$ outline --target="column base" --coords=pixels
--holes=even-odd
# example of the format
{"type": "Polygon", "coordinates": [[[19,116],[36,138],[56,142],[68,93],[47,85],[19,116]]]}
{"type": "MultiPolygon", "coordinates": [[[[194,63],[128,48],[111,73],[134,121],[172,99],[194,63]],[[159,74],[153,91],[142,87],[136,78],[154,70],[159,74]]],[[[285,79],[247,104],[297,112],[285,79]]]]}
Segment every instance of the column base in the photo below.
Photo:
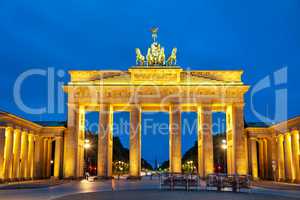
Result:
{"type": "Polygon", "coordinates": [[[278,177],[277,182],[286,182],[286,180],[282,178],[279,178],[278,177]]]}
{"type": "MultiPolygon", "coordinates": [[[[68,180],[81,180],[85,177],[64,177],[61,179],[68,180]]],[[[36,178],[36,180],[51,179],[49,178],[36,178]]]]}
{"type": "Polygon", "coordinates": [[[289,181],[292,183],[297,184],[300,182],[295,179],[293,179],[289,181]]]}
{"type": "Polygon", "coordinates": [[[100,180],[110,180],[115,178],[112,176],[97,176],[97,178],[95,179],[100,180]]]}
{"type": "Polygon", "coordinates": [[[294,183],[294,180],[290,179],[286,179],[281,182],[294,183]]]}
{"type": "Polygon", "coordinates": [[[296,184],[300,184],[300,180],[294,180],[295,185],[296,184]]]}
{"type": "Polygon", "coordinates": [[[259,181],[262,180],[258,177],[254,177],[256,178],[252,177],[252,181],[259,181]]]}
{"type": "Polygon", "coordinates": [[[143,178],[140,176],[129,176],[128,175],[127,180],[140,180],[143,178]]]}

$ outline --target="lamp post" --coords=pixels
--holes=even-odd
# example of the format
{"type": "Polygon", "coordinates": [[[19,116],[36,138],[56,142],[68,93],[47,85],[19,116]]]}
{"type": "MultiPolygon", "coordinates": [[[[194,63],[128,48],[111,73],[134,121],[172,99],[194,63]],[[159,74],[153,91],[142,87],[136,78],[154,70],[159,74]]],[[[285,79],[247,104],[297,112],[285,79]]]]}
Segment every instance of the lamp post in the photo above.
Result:
{"type": "Polygon", "coordinates": [[[221,149],[222,148],[224,152],[224,172],[227,173],[227,169],[226,154],[227,146],[227,142],[224,138],[222,141],[221,149]]]}
{"type": "Polygon", "coordinates": [[[86,138],[84,143],[85,155],[85,160],[86,158],[85,163],[85,173],[88,172],[88,166],[87,161],[88,163],[87,152],[88,150],[91,146],[90,141],[87,139],[86,138]]]}

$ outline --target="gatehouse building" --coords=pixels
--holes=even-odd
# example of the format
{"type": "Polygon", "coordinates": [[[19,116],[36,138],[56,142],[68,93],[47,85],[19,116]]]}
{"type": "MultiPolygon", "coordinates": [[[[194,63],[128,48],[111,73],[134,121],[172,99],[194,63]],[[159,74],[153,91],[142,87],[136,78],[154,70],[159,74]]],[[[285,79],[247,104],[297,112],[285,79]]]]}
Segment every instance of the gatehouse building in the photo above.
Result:
{"type": "Polygon", "coordinates": [[[259,126],[255,124],[244,124],[245,93],[249,90],[249,86],[242,82],[243,70],[185,70],[176,63],[177,48],[173,48],[169,56],[165,55],[165,49],[157,41],[157,29],[152,29],[153,42],[150,46],[145,57],[140,49],[136,48],[136,65],[124,71],[116,70],[70,71],[70,81],[62,88],[67,94],[68,118],[66,124],[42,124],[30,121],[6,112],[0,112],[0,179],[4,181],[48,178],[52,176],[59,178],[78,178],[84,176],[85,113],[90,111],[99,112],[98,163],[97,170],[98,176],[108,178],[113,176],[112,166],[113,146],[112,138],[113,132],[113,113],[119,111],[125,111],[130,113],[129,177],[138,178],[141,174],[141,112],[169,112],[169,148],[169,172],[180,173],[182,169],[181,156],[181,112],[197,112],[197,118],[198,164],[197,169],[199,176],[204,177],[214,172],[212,128],[212,112],[222,112],[226,114],[227,168],[227,174],[249,174],[255,179],[274,179],[279,181],[300,182],[299,153],[299,140],[300,118],[296,118],[270,126],[259,126]]]}

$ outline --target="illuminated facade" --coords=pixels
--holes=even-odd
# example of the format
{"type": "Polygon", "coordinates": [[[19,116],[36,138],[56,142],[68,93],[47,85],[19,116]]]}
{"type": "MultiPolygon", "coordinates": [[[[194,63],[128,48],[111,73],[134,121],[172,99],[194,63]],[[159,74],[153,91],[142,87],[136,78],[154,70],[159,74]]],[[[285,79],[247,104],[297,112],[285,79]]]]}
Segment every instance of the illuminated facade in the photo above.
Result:
{"type": "Polygon", "coordinates": [[[258,126],[254,124],[249,124],[249,127],[246,127],[245,131],[247,135],[248,139],[249,157],[249,168],[252,175],[254,179],[265,179],[281,181],[294,182],[300,183],[300,174],[299,159],[300,155],[299,148],[299,139],[300,121],[300,117],[298,117],[270,126],[262,125],[264,126],[258,126]]]}
{"type": "MultiPolygon", "coordinates": [[[[64,161],[65,155],[69,150],[63,144],[69,142],[65,139],[67,135],[66,128],[63,123],[57,124],[52,124],[46,123],[42,124],[29,121],[6,112],[0,111],[0,181],[15,181],[36,179],[49,178],[53,176],[57,178],[68,177],[63,174],[63,169],[67,170],[68,161],[64,161]]],[[[299,156],[300,158],[299,145],[300,116],[292,119],[270,126],[259,123],[254,123],[246,124],[242,135],[246,141],[246,156],[243,162],[248,162],[248,174],[252,175],[253,179],[273,180],[299,183],[300,179],[299,156]]],[[[139,163],[131,167],[131,176],[139,176],[140,170],[140,157],[135,157],[140,155],[140,139],[132,134],[139,134],[141,130],[137,128],[137,131],[132,133],[130,144],[130,164],[139,163]]],[[[106,143],[110,138],[104,137],[99,144],[102,148],[104,152],[99,152],[99,156],[103,156],[102,160],[106,165],[100,164],[99,175],[104,176],[113,172],[106,168],[111,167],[109,158],[104,156],[109,156],[111,150],[105,152],[103,147],[108,148],[113,148],[110,143],[108,147],[106,143]]],[[[198,147],[203,150],[199,156],[200,163],[199,166],[199,174],[210,173],[213,169],[208,165],[204,165],[201,159],[205,159],[205,151],[207,151],[208,145],[203,148],[203,142],[198,147]]],[[[127,107],[127,111],[131,110],[131,117],[132,127],[139,126],[136,123],[140,121],[140,111],[134,107],[127,107]]],[[[103,120],[99,119],[102,126],[106,126],[110,123],[108,118],[103,118],[108,114],[101,114],[103,120]]],[[[145,111],[154,111],[160,109],[156,106],[150,105],[143,107],[145,111]]],[[[192,109],[185,106],[180,111],[196,111],[196,108],[192,109]]],[[[170,150],[174,150],[171,145],[174,144],[174,139],[170,136],[170,150]]],[[[174,146],[180,146],[180,135],[179,138],[174,146]]],[[[172,162],[181,162],[178,155],[177,160],[172,162]]],[[[205,133],[199,129],[199,134],[205,133]]],[[[228,158],[228,165],[232,162],[228,158]]],[[[79,178],[84,174],[78,174],[79,178]]],[[[177,173],[181,169],[177,168],[177,173]]],[[[228,169],[229,174],[232,170],[228,169]]],[[[167,112],[171,110],[163,110],[167,112]]],[[[213,151],[208,149],[211,153],[213,151]]]]}
{"type": "Polygon", "coordinates": [[[170,138],[169,142],[170,154],[170,172],[181,172],[181,121],[180,112],[185,111],[198,112],[198,123],[199,175],[204,176],[214,171],[213,158],[213,148],[211,124],[212,112],[225,112],[227,117],[228,173],[248,174],[247,139],[244,133],[244,119],[243,115],[244,103],[244,93],[248,90],[248,86],[244,85],[241,80],[242,71],[184,71],[181,67],[171,66],[135,66],[126,71],[70,71],[71,81],[63,88],[68,94],[68,130],[65,136],[65,144],[66,150],[64,160],[67,164],[64,165],[64,173],[66,177],[77,177],[83,175],[83,155],[85,111],[99,111],[99,126],[98,176],[112,177],[112,134],[113,112],[118,111],[130,111],[131,132],[130,137],[130,176],[139,176],[141,168],[141,113],[149,111],[159,111],[170,112],[170,138]]]}
{"type": "Polygon", "coordinates": [[[244,95],[249,87],[243,84],[241,77],[243,72],[239,70],[235,71],[185,71],[180,67],[176,65],[176,58],[177,48],[173,48],[170,56],[166,58],[164,48],[157,41],[157,28],[152,28],[152,34],[153,42],[148,49],[146,56],[142,55],[141,50],[136,47],[136,64],[127,71],[114,70],[110,71],[70,71],[71,80],[63,89],[68,95],[68,129],[65,135],[64,177],[79,177],[83,175],[84,155],[84,149],[85,111],[99,111],[98,175],[102,177],[112,177],[112,137],[113,111],[130,111],[130,177],[139,177],[141,170],[141,113],[149,111],[163,111],[169,113],[169,133],[170,172],[181,172],[181,111],[193,111],[198,113],[198,161],[198,169],[201,177],[214,172],[212,130],[212,112],[221,111],[226,113],[227,123],[227,143],[228,173],[248,174],[247,139],[244,133],[244,95]]]}
{"type": "Polygon", "coordinates": [[[6,112],[0,111],[0,181],[14,181],[34,179],[50,178],[51,175],[57,178],[61,178],[63,175],[63,164],[62,160],[63,152],[63,138],[66,127],[62,124],[54,124],[53,127],[50,123],[43,125],[29,121],[6,112]]]}
{"type": "Polygon", "coordinates": [[[5,112],[0,112],[0,180],[18,180],[48,178],[51,174],[51,158],[53,158],[54,177],[75,178],[84,177],[85,113],[90,111],[99,112],[98,163],[97,169],[99,177],[112,177],[113,143],[112,139],[113,127],[113,112],[122,111],[130,112],[130,141],[129,176],[135,178],[141,175],[141,112],[169,112],[169,156],[170,172],[180,173],[182,168],[181,157],[181,112],[196,112],[198,125],[198,173],[202,177],[214,172],[212,125],[212,112],[226,112],[227,168],[228,174],[251,174],[253,178],[272,179],[284,181],[300,182],[299,155],[299,139],[300,117],[268,127],[261,127],[249,126],[245,128],[244,121],[244,95],[250,88],[242,82],[243,70],[209,70],[187,71],[176,65],[176,57],[177,49],[173,48],[170,56],[166,58],[164,49],[157,41],[157,29],[152,29],[153,42],[144,57],[140,49],[136,49],[136,65],[124,71],[116,70],[82,71],[70,71],[71,80],[63,89],[68,95],[68,116],[67,129],[63,126],[50,127],[31,122],[5,112]],[[54,146],[55,151],[51,151],[54,146]]]}

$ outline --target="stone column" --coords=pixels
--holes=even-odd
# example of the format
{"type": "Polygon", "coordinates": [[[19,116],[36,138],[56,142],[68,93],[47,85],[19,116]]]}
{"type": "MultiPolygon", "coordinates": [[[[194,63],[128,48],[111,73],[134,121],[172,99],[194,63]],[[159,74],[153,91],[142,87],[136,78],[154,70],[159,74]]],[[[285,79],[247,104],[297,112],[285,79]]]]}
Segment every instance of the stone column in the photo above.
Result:
{"type": "Polygon", "coordinates": [[[112,106],[108,104],[101,104],[100,106],[99,121],[98,150],[98,176],[101,177],[106,178],[110,178],[112,175],[112,158],[113,154],[112,149],[113,142],[112,137],[113,113],[112,106]]]}
{"type": "Polygon", "coordinates": [[[48,139],[47,148],[47,152],[46,167],[46,176],[48,179],[51,175],[51,162],[52,158],[51,160],[52,156],[52,139],[50,138],[48,139]]]}
{"type": "Polygon", "coordinates": [[[134,178],[136,177],[140,177],[141,167],[141,109],[139,105],[134,105],[131,110],[130,115],[130,149],[129,162],[130,160],[129,167],[130,167],[129,172],[130,177],[134,178]]]}
{"type": "Polygon", "coordinates": [[[48,138],[43,138],[43,155],[42,159],[43,157],[42,162],[42,177],[45,178],[47,177],[47,163],[48,147],[48,138]]]}
{"type": "Polygon", "coordinates": [[[226,110],[226,132],[227,150],[227,156],[226,154],[227,160],[227,173],[230,174],[235,174],[236,172],[236,168],[235,151],[235,146],[236,142],[235,138],[233,134],[233,125],[235,124],[233,121],[233,105],[228,104],[226,110]]]}
{"type": "Polygon", "coordinates": [[[4,165],[4,161],[5,145],[5,128],[0,128],[0,180],[3,180],[4,178],[4,169],[3,171],[4,165]]]}
{"type": "Polygon", "coordinates": [[[214,168],[213,149],[212,127],[212,125],[211,127],[212,119],[212,113],[211,106],[209,105],[200,105],[202,106],[198,106],[198,172],[201,177],[204,177],[209,174],[214,172],[214,168]]]}
{"type": "Polygon", "coordinates": [[[231,141],[232,147],[231,166],[231,173],[236,173],[240,175],[244,175],[248,174],[248,167],[247,146],[247,138],[245,133],[244,132],[244,104],[242,103],[234,103],[236,104],[229,105],[226,111],[230,113],[228,116],[231,118],[226,122],[229,122],[229,127],[231,127],[231,135],[226,136],[229,141],[231,136],[232,138],[232,143],[231,141]]]}
{"type": "Polygon", "coordinates": [[[294,163],[292,155],[291,139],[291,135],[290,133],[286,133],[285,136],[284,149],[285,147],[285,161],[286,173],[286,177],[288,181],[294,181],[295,179],[294,167],[294,163]]]}
{"type": "Polygon", "coordinates": [[[263,139],[263,143],[264,155],[264,168],[265,166],[264,171],[264,178],[267,179],[269,178],[269,165],[268,152],[268,148],[267,139],[263,139]]]}
{"type": "Polygon", "coordinates": [[[3,179],[6,180],[10,178],[11,178],[12,171],[13,155],[13,146],[14,136],[14,132],[12,127],[6,127],[5,130],[5,144],[4,155],[3,172],[3,179]]]}
{"type": "Polygon", "coordinates": [[[270,139],[269,137],[265,139],[265,144],[266,160],[266,177],[268,180],[272,180],[273,176],[272,175],[272,145],[271,147],[272,143],[271,138],[270,139]]]}
{"type": "Polygon", "coordinates": [[[169,115],[169,125],[170,129],[169,140],[169,157],[170,172],[175,173],[181,173],[181,116],[180,105],[174,104],[170,106],[169,115]]]}
{"type": "Polygon", "coordinates": [[[293,161],[295,172],[295,181],[296,183],[300,183],[300,173],[299,158],[300,154],[299,147],[299,131],[297,130],[293,130],[291,134],[292,134],[292,149],[293,159],[294,163],[293,161]]]}
{"type": "Polygon", "coordinates": [[[63,144],[63,140],[62,136],[56,136],[55,141],[55,150],[54,167],[54,177],[57,178],[61,178],[61,172],[62,162],[63,144]]]}
{"type": "Polygon", "coordinates": [[[38,136],[36,136],[34,157],[34,162],[35,170],[34,174],[35,174],[34,178],[37,179],[39,179],[43,177],[43,163],[44,157],[43,159],[44,153],[44,142],[42,137],[38,136]]]}
{"type": "Polygon", "coordinates": [[[84,175],[85,160],[84,159],[84,151],[85,131],[85,108],[84,106],[80,106],[79,113],[79,124],[78,141],[78,151],[77,149],[78,163],[76,169],[76,177],[83,177],[84,175]]]}
{"type": "Polygon", "coordinates": [[[257,151],[257,143],[255,138],[250,138],[251,148],[251,162],[252,172],[252,176],[254,180],[257,179],[258,179],[258,168],[257,151]]]}
{"type": "Polygon", "coordinates": [[[265,158],[264,147],[264,143],[263,139],[259,139],[258,143],[259,145],[259,162],[260,168],[259,166],[260,170],[259,175],[261,179],[264,179],[265,177],[265,158]]]}
{"type": "Polygon", "coordinates": [[[73,95],[69,93],[68,112],[68,128],[65,132],[64,139],[64,177],[69,178],[82,177],[83,175],[84,154],[83,153],[84,149],[85,125],[85,107],[79,105],[71,100],[69,100],[73,98],[73,95]]]}
{"type": "Polygon", "coordinates": [[[34,171],[34,136],[32,132],[30,132],[28,136],[28,155],[27,166],[25,176],[25,178],[29,178],[33,179],[34,177],[34,173],[33,175],[34,171]]]}
{"type": "Polygon", "coordinates": [[[276,137],[275,133],[273,133],[271,138],[270,141],[270,148],[269,152],[271,152],[271,159],[270,163],[272,172],[271,175],[272,180],[277,181],[278,177],[278,149],[277,149],[278,147],[276,139],[276,137]]]}
{"type": "Polygon", "coordinates": [[[285,180],[285,167],[284,154],[284,150],[283,145],[284,137],[281,133],[280,136],[279,134],[277,139],[278,151],[278,180],[280,181],[285,180]]]}
{"type": "Polygon", "coordinates": [[[25,179],[26,178],[25,174],[27,169],[28,155],[28,132],[24,130],[23,132],[22,130],[21,141],[21,155],[20,160],[21,158],[20,173],[20,177],[21,179],[25,179]]]}
{"type": "Polygon", "coordinates": [[[21,144],[21,130],[19,129],[14,129],[14,137],[13,154],[13,163],[12,178],[14,179],[18,179],[20,174],[20,162],[21,144]]]}

